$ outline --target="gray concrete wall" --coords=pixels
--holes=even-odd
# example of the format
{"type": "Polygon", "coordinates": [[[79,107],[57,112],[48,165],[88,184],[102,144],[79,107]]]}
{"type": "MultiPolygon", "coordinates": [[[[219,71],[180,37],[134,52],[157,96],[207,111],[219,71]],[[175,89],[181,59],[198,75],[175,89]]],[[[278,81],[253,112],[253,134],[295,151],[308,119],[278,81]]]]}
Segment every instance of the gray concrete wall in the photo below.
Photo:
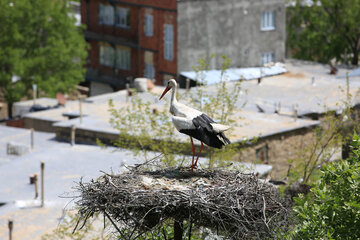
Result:
{"type": "Polygon", "coordinates": [[[178,62],[178,72],[192,70],[192,66],[196,65],[197,61],[200,57],[208,57],[212,54],[216,54],[217,57],[211,61],[210,68],[217,69],[221,68],[221,59],[220,57],[223,53],[233,61],[231,67],[239,67],[260,66],[261,54],[268,52],[275,52],[275,61],[284,61],[285,57],[285,48],[286,32],[285,19],[286,15],[285,8],[285,0],[180,0],[178,3],[178,36],[177,40],[178,62]],[[263,11],[271,11],[274,10],[276,15],[275,30],[269,31],[261,31],[261,16],[263,11]]]}
{"type": "Polygon", "coordinates": [[[25,117],[24,118],[24,128],[31,129],[32,127],[35,131],[50,132],[55,132],[55,128],[52,125],[57,121],[52,120],[40,119],[25,117]]]}

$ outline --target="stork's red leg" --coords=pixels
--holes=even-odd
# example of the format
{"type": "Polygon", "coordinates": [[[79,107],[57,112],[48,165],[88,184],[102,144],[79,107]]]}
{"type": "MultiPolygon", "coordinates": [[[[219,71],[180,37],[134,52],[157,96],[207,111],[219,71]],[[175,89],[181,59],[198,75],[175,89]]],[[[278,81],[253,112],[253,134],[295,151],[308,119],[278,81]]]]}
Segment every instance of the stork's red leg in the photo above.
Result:
{"type": "Polygon", "coordinates": [[[190,139],[192,144],[192,168],[194,164],[195,149],[192,137],[190,135],[190,139]]]}
{"type": "Polygon", "coordinates": [[[201,151],[202,151],[204,144],[203,146],[203,142],[201,142],[201,146],[197,156],[196,162],[195,162],[194,166],[197,166],[197,163],[199,159],[201,151]]]}

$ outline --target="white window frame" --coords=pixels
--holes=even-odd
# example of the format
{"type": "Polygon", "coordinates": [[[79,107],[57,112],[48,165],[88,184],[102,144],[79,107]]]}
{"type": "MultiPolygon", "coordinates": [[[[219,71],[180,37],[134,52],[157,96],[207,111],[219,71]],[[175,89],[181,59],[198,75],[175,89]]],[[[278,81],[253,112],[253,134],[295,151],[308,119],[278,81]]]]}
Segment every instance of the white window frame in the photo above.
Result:
{"type": "Polygon", "coordinates": [[[99,57],[99,63],[102,65],[112,67],[114,66],[115,51],[113,47],[104,45],[100,45],[100,47],[99,52],[100,50],[99,57]]]}
{"type": "Polygon", "coordinates": [[[120,48],[116,48],[116,68],[123,70],[130,70],[131,68],[131,49],[129,48],[124,47],[120,48]]]}
{"type": "Polygon", "coordinates": [[[275,56],[274,52],[268,52],[261,54],[261,56],[260,65],[263,66],[268,63],[273,62],[275,62],[275,56]]]}
{"type": "Polygon", "coordinates": [[[144,32],[145,36],[149,37],[153,36],[153,15],[149,14],[145,14],[144,25],[144,32]]]}
{"type": "Polygon", "coordinates": [[[261,17],[261,30],[264,31],[268,31],[275,30],[275,15],[276,17],[275,11],[263,11],[261,17]]]}
{"type": "Polygon", "coordinates": [[[169,24],[164,24],[164,59],[167,60],[172,61],[174,58],[174,29],[173,25],[169,24]]]}
{"type": "Polygon", "coordinates": [[[99,4],[99,13],[98,11],[99,17],[99,24],[104,25],[114,25],[115,18],[114,13],[115,10],[113,6],[109,5],[99,4]]]}
{"type": "Polygon", "coordinates": [[[122,28],[130,28],[130,20],[127,18],[130,18],[130,9],[128,8],[120,7],[116,7],[116,20],[115,25],[122,28]]]}

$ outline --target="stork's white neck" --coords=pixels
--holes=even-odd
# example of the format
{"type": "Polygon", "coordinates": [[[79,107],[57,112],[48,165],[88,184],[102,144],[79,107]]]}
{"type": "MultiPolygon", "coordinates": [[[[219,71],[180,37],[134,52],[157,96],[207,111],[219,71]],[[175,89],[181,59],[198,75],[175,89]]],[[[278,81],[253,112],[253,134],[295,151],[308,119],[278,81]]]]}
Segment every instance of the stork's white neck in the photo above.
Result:
{"type": "Polygon", "coordinates": [[[174,86],[173,84],[171,91],[172,89],[170,104],[170,109],[169,109],[171,114],[174,115],[176,115],[177,109],[177,104],[176,93],[177,87],[175,83],[174,86]]]}
{"type": "Polygon", "coordinates": [[[173,103],[177,103],[176,94],[177,86],[176,85],[172,87],[172,91],[170,105],[173,105],[173,103]]]}

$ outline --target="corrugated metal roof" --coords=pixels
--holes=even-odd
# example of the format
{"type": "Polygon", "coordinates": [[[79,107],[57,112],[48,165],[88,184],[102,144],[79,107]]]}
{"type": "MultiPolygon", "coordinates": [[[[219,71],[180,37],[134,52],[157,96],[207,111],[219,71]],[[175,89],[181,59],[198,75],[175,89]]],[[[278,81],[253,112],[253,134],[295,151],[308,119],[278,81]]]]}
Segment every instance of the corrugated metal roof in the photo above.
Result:
{"type": "Polygon", "coordinates": [[[339,76],[338,78],[346,78],[347,76],[350,77],[359,77],[360,75],[360,68],[357,68],[351,71],[346,75],[339,76]]]}
{"type": "Polygon", "coordinates": [[[275,65],[276,66],[266,67],[240,68],[233,68],[227,69],[223,74],[222,70],[210,70],[198,72],[192,71],[186,71],[179,73],[186,78],[193,79],[191,80],[197,81],[206,82],[206,84],[215,84],[224,81],[248,80],[254,79],[281,74],[287,72],[285,68],[281,66],[275,65]]]}

